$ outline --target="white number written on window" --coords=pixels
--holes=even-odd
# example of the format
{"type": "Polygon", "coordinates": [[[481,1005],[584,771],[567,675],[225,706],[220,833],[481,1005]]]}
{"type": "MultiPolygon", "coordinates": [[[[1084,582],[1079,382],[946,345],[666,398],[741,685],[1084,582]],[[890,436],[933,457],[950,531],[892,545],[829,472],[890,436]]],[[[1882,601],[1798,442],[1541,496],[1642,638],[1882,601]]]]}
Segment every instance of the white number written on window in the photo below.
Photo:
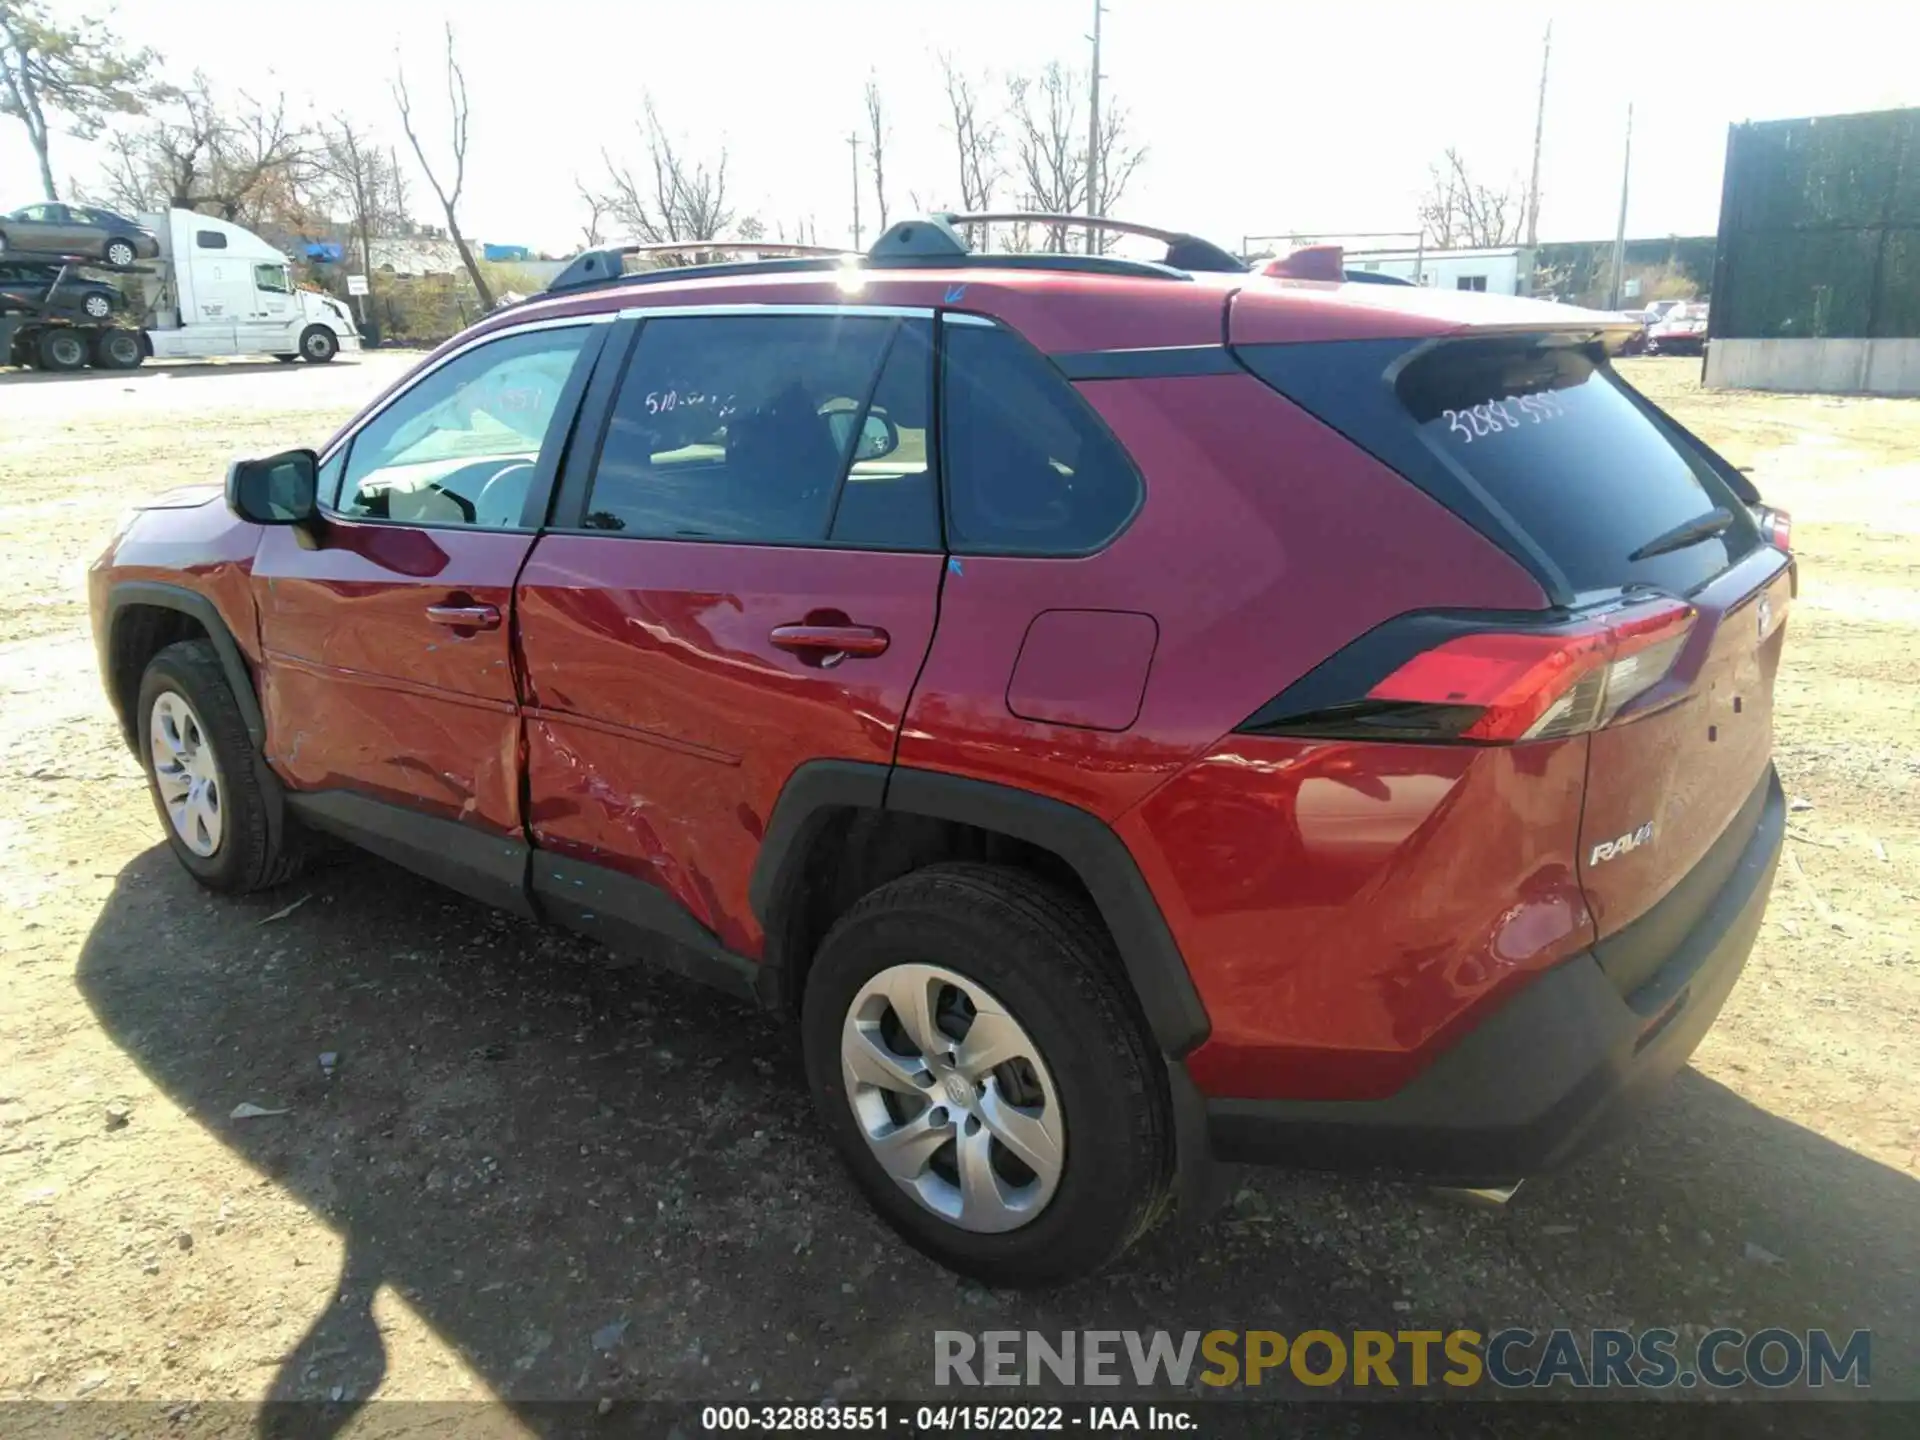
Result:
{"type": "Polygon", "coordinates": [[[643,398],[647,413],[654,414],[681,409],[711,408],[717,418],[725,418],[735,413],[734,397],[698,392],[682,393],[672,389],[665,391],[651,391],[643,398]]]}
{"type": "Polygon", "coordinates": [[[1471,444],[1475,439],[1487,438],[1522,427],[1523,422],[1534,425],[1564,417],[1568,412],[1568,406],[1562,397],[1551,391],[1522,396],[1507,396],[1464,409],[1448,409],[1442,412],[1450,432],[1458,436],[1463,444],[1471,444]]]}

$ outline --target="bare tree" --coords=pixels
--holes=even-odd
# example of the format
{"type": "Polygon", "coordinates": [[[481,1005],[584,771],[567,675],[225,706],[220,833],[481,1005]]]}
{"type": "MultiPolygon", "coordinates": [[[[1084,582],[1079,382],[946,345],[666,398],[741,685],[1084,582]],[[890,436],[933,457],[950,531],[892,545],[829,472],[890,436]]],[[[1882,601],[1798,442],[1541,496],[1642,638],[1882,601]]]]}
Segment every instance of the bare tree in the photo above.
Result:
{"type": "Polygon", "coordinates": [[[956,68],[948,55],[939,56],[950,117],[948,129],[955,142],[960,210],[975,212],[991,209],[994,189],[1007,172],[1002,155],[1003,136],[998,124],[990,115],[984,115],[974,80],[956,68]]]}
{"type": "Polygon", "coordinates": [[[605,198],[592,191],[576,175],[575,184],[580,198],[588,208],[588,221],[582,228],[582,241],[584,249],[595,249],[604,243],[603,225],[608,212],[608,207],[605,198]]]}
{"type": "Polygon", "coordinates": [[[865,99],[868,121],[870,158],[879,218],[878,234],[884,234],[889,224],[889,210],[886,193],[884,162],[884,145],[888,129],[884,119],[882,95],[876,79],[870,77],[865,86],[865,99]]]}
{"type": "MultiPolygon", "coordinates": [[[[1096,172],[1096,207],[1098,215],[1109,216],[1120,202],[1133,175],[1148,154],[1147,147],[1133,144],[1127,133],[1128,112],[1110,98],[1102,111],[1099,135],[1099,162],[1096,172]]],[[[1098,236],[1096,242],[1103,251],[1118,237],[1109,233],[1098,236]]]]}
{"type": "Polygon", "coordinates": [[[1474,180],[1458,150],[1448,147],[1441,160],[1430,166],[1430,184],[1419,205],[1420,221],[1428,241],[1438,248],[1498,248],[1518,243],[1524,221],[1524,206],[1519,192],[1511,185],[1497,189],[1474,180]]]}
{"type": "Polygon", "coordinates": [[[463,191],[469,135],[469,106],[464,77],[457,59],[452,24],[446,23],[446,71],[451,120],[452,175],[450,188],[443,184],[428,159],[413,125],[411,103],[403,68],[397,65],[392,90],[403,128],[420,165],[441,204],[449,232],[484,310],[492,310],[495,298],[458,224],[456,210],[463,191]]]}
{"type": "Polygon", "coordinates": [[[45,199],[60,199],[50,160],[52,117],[63,117],[68,132],[86,140],[98,135],[108,114],[139,113],[144,107],[143,83],[156,58],[149,49],[129,50],[97,20],[84,18],[65,26],[55,24],[33,0],[0,0],[0,115],[21,120],[36,155],[45,199]]]}
{"type": "MultiPolygon", "coordinates": [[[[1054,62],[1034,77],[1013,77],[1008,83],[1009,114],[1012,121],[1015,177],[1022,189],[1021,203],[1030,208],[1064,215],[1085,210],[1088,175],[1085,111],[1080,74],[1054,62]]],[[[1128,138],[1126,111],[1110,98],[1103,110],[1100,127],[1097,212],[1109,216],[1148,152],[1128,138]]],[[[1047,249],[1069,250],[1085,230],[1056,224],[1044,231],[1047,249]]],[[[1094,242],[1103,251],[1113,238],[1101,233],[1094,242]]]]}
{"type": "Polygon", "coordinates": [[[323,174],[323,152],[313,129],[289,117],[284,94],[264,103],[243,92],[229,99],[218,94],[205,74],[196,72],[187,88],[165,87],[155,92],[157,111],[149,124],[112,134],[103,168],[104,193],[109,203],[134,212],[174,207],[196,210],[255,228],[268,221],[298,229],[312,218],[312,185],[323,174]]]}
{"type": "Polygon", "coordinates": [[[405,226],[404,200],[391,154],[344,113],[322,128],[320,165],[331,200],[344,205],[360,253],[362,269],[370,278],[374,271],[371,243],[375,231],[390,233],[405,226]]]}
{"type": "Polygon", "coordinates": [[[723,146],[713,160],[690,158],[660,122],[651,95],[643,98],[643,120],[639,126],[647,154],[647,168],[638,172],[603,152],[609,188],[597,197],[604,210],[640,241],[656,244],[717,238],[736,218],[727,201],[727,152],[723,146]]]}
{"type": "MultiPolygon", "coordinates": [[[[1084,110],[1075,74],[1053,61],[1036,78],[1017,76],[1008,81],[1009,113],[1012,121],[1015,178],[1022,187],[1021,203],[1030,209],[1063,214],[1081,210],[1085,197],[1085,146],[1081,143],[1084,110]]],[[[1067,227],[1057,224],[1046,231],[1047,249],[1065,251],[1069,243],[1067,227]]]]}

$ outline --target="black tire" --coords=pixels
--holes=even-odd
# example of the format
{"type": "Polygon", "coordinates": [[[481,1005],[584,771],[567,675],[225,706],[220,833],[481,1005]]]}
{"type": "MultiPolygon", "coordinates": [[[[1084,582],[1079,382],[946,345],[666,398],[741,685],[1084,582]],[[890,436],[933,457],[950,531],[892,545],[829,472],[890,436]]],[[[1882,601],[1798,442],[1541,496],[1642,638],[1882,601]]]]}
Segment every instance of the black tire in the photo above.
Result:
{"type": "Polygon", "coordinates": [[[867,895],[832,927],[808,975],[802,1010],[803,1045],[809,1084],[822,1121],[859,1187],[880,1215],[913,1246],[947,1267],[991,1286],[1041,1287],[1089,1274],[1115,1259],[1163,1217],[1172,1198],[1173,1140],[1164,1073],[1100,919],[1077,895],[1028,873],[984,864],[944,863],[911,873],[867,895]],[[1032,1038],[1053,1077],[1065,1123],[1065,1162],[1057,1188],[1035,1219],[1000,1233],[975,1233],[932,1213],[888,1175],[856,1122],[842,1072],[841,1037],[849,1009],[869,979],[903,960],[944,968],[985,987],[1032,1038]]]}
{"type": "Polygon", "coordinates": [[[8,248],[8,241],[6,233],[0,230],[0,254],[4,254],[8,248]]]}
{"type": "Polygon", "coordinates": [[[42,332],[37,343],[39,368],[53,372],[69,372],[84,368],[88,361],[88,348],[85,336],[79,331],[66,328],[53,328],[42,332]]]}
{"type": "Polygon", "coordinates": [[[120,267],[130,267],[136,262],[137,254],[134,245],[129,241],[122,239],[109,240],[104,249],[104,258],[109,265],[120,267]]]}
{"type": "Polygon", "coordinates": [[[321,364],[330,362],[338,352],[338,339],[331,330],[321,325],[308,326],[300,338],[300,354],[308,363],[321,364]]]}
{"type": "Polygon", "coordinates": [[[105,320],[111,316],[113,309],[113,299],[104,291],[91,291],[83,296],[81,302],[81,310],[90,320],[105,320]]]}
{"type": "Polygon", "coordinates": [[[109,370],[130,370],[139,367],[146,355],[139,336],[133,331],[122,329],[110,329],[98,333],[94,338],[92,348],[93,362],[97,368],[109,370]]]}
{"type": "Polygon", "coordinates": [[[177,642],[158,652],[142,676],[137,705],[139,752],[162,828],[179,862],[203,887],[225,893],[245,893],[282,884],[298,871],[305,856],[289,817],[277,845],[269,819],[269,804],[256,773],[256,752],[216,651],[210,640],[177,642]],[[186,845],[169,815],[154,771],[151,729],[155,702],[170,691],[186,701],[210,741],[220,803],[222,830],[217,847],[208,855],[197,854],[186,845]]]}

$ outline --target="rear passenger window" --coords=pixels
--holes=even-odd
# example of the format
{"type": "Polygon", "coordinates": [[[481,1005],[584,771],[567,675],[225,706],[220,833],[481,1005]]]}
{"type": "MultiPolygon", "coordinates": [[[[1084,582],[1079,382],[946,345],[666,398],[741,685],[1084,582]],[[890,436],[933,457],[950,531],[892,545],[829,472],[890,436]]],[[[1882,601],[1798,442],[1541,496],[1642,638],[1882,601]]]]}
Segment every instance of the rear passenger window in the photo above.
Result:
{"type": "Polygon", "coordinates": [[[586,507],[585,527],[637,537],[776,544],[844,543],[879,548],[933,549],[938,545],[937,516],[926,449],[931,382],[930,344],[925,323],[888,317],[826,314],[658,318],[644,324],[614,403],[586,507]]]}
{"type": "Polygon", "coordinates": [[[1127,524],[1141,502],[1141,480],[1128,457],[1094,412],[1046,358],[1014,334],[995,327],[950,323],[944,327],[943,450],[949,545],[955,552],[1062,555],[1084,554],[1105,545],[1127,524]]]}

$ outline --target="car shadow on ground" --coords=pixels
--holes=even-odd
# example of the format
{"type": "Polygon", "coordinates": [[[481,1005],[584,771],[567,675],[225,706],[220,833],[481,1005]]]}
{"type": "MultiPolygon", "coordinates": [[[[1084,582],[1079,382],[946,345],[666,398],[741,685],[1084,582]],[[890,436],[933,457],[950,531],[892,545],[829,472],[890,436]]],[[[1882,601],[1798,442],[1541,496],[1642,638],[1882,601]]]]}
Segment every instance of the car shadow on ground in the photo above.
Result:
{"type": "Polygon", "coordinates": [[[353,858],[263,897],[208,901],[158,845],[127,864],[85,943],[76,980],[106,1032],[177,1105],[339,1233],[346,1252],[338,1286],[271,1382],[275,1401],[337,1399],[341,1422],[388,1370],[371,1300],[388,1285],[509,1404],[594,1397],[819,1401],[930,1395],[936,1329],[1387,1329],[1615,1324],[1876,1329],[1873,1394],[1920,1398],[1904,1354],[1920,1322],[1920,1184],[1752,1106],[1725,1087],[1687,1071],[1650,1116],[1639,1139],[1530,1189],[1504,1211],[1473,1210],[1412,1186],[1271,1172],[1236,1174],[1222,1210],[1198,1226],[1165,1226],[1105,1275],[1048,1293],[990,1292],[957,1279],[904,1247],[870,1216],[815,1131],[791,1027],[655,970],[596,965],[594,948],[478,907],[372,859],[353,858]],[[292,1110],[270,1120],[230,1120],[241,1101],[292,1110]]]}

